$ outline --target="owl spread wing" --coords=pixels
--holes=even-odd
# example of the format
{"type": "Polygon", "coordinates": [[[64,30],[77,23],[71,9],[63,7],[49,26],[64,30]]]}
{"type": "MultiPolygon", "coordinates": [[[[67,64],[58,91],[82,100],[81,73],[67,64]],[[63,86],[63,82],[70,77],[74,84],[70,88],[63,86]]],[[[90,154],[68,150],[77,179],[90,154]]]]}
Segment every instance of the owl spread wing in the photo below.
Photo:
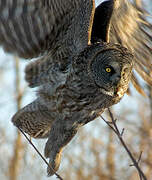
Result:
{"type": "MultiPolygon", "coordinates": [[[[152,84],[152,77],[150,77],[150,73],[152,70],[152,25],[147,20],[148,14],[143,8],[139,8],[135,0],[133,5],[129,0],[110,0],[100,4],[97,8],[96,8],[92,33],[92,40],[96,39],[100,39],[104,41],[109,41],[113,43],[118,43],[126,47],[134,53],[135,59],[135,64],[134,66],[136,71],[148,84],[152,84]],[[109,40],[108,38],[109,35],[109,40]]],[[[138,79],[134,73],[132,77],[132,82],[136,89],[142,94],[144,94],[138,79]]]]}
{"type": "Polygon", "coordinates": [[[92,30],[91,38],[91,42],[94,43],[100,40],[104,41],[105,42],[109,41],[109,34],[110,22],[114,7],[114,1],[112,0],[110,1],[106,1],[100,4],[95,10],[93,25],[92,30]]]}
{"type": "Polygon", "coordinates": [[[93,7],[93,0],[44,0],[0,0],[0,43],[4,48],[8,52],[12,53],[24,58],[32,58],[41,55],[45,54],[50,49],[64,46],[72,45],[71,49],[73,50],[77,48],[80,49],[84,44],[88,44],[89,37],[88,32],[90,28],[89,27],[91,23],[90,17],[84,13],[92,13],[93,7]],[[82,13],[81,8],[87,8],[90,7],[89,11],[83,12],[82,19],[79,19],[80,15],[79,13],[82,13]],[[65,39],[62,38],[65,37],[65,39]]]}

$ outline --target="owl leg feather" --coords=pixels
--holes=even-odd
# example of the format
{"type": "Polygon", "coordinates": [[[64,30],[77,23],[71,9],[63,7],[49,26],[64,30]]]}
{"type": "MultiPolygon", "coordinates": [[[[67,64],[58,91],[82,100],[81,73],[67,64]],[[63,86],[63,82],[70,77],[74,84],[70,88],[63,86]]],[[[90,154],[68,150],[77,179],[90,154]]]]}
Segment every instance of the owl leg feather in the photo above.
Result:
{"type": "Polygon", "coordinates": [[[15,126],[21,128],[24,132],[28,134],[32,137],[37,138],[44,138],[48,137],[50,129],[51,129],[51,125],[53,121],[51,117],[51,114],[45,106],[40,104],[39,100],[38,99],[36,100],[30,104],[29,104],[22,109],[20,110],[13,116],[12,121],[15,126]]]}
{"type": "Polygon", "coordinates": [[[52,176],[58,169],[60,165],[61,158],[61,154],[64,146],[67,145],[77,132],[78,128],[78,126],[73,124],[70,125],[70,122],[65,120],[58,120],[54,122],[52,126],[48,140],[45,147],[45,154],[46,158],[50,158],[49,161],[50,166],[54,169],[52,171],[52,169],[48,167],[47,172],[48,172],[48,176],[52,176]]]}

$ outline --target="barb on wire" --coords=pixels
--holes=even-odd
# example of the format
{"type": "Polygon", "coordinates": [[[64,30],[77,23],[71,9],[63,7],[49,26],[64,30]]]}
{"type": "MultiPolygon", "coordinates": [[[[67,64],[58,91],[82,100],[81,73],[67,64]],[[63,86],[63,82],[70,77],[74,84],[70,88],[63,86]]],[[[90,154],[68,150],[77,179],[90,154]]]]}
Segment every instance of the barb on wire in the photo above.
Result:
{"type": "Polygon", "coordinates": [[[46,160],[43,156],[38,150],[32,142],[22,130],[22,129],[18,127],[19,130],[24,136],[27,140],[32,146],[41,158],[47,165],[54,173],[58,179],[63,180],[63,178],[58,174],[57,174],[51,166],[46,160]]]}
{"type": "Polygon", "coordinates": [[[108,108],[108,110],[111,121],[107,121],[101,116],[100,116],[104,121],[115,133],[119,139],[124,148],[128,154],[133,163],[133,165],[131,166],[133,166],[137,169],[140,179],[141,180],[147,180],[147,179],[143,172],[139,166],[139,163],[141,159],[142,153],[141,151],[139,158],[137,159],[139,160],[136,160],[126,144],[123,139],[124,129],[125,131],[124,127],[120,133],[120,129],[119,131],[116,121],[118,120],[114,119],[114,117],[111,111],[110,112],[110,108],[108,108]]]}

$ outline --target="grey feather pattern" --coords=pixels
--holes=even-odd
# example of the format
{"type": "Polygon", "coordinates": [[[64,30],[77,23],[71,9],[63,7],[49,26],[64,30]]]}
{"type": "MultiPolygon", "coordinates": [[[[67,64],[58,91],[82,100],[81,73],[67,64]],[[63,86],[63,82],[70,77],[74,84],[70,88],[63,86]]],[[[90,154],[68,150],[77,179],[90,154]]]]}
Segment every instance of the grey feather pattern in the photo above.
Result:
{"type": "MultiPolygon", "coordinates": [[[[83,9],[82,2],[86,0],[79,1],[81,0],[57,0],[59,1],[53,0],[0,0],[0,35],[1,33],[0,40],[0,44],[3,45],[4,49],[9,52],[13,53],[21,57],[26,58],[33,58],[45,53],[48,50],[55,46],[56,46],[56,42],[63,38],[67,32],[72,20],[76,23],[78,21],[73,19],[78,12],[78,8],[82,6],[83,9]]],[[[88,35],[83,33],[82,35],[84,39],[88,40],[88,35]]],[[[61,45],[60,43],[57,44],[61,45]]]]}
{"type": "MultiPolygon", "coordinates": [[[[91,36],[92,26],[95,8],[93,0],[5,0],[0,0],[0,44],[9,52],[16,54],[21,57],[30,58],[41,56],[41,57],[28,65],[25,70],[26,75],[26,79],[30,87],[38,87],[37,99],[33,102],[17,112],[12,119],[15,126],[20,127],[23,131],[36,138],[49,137],[45,149],[45,156],[50,159],[50,164],[56,172],[59,168],[62,149],[74,136],[79,128],[97,117],[108,107],[119,102],[127,90],[130,79],[133,66],[133,56],[127,49],[119,45],[111,43],[118,42],[134,52],[137,72],[148,82],[152,82],[145,74],[152,69],[150,67],[151,60],[150,53],[151,43],[151,37],[146,28],[150,31],[150,26],[144,18],[144,12],[126,0],[119,0],[111,1],[111,9],[113,9],[113,2],[116,2],[111,21],[110,39],[110,43],[98,41],[91,44],[91,36]],[[139,35],[147,40],[139,39],[139,35]],[[107,66],[110,71],[106,71],[107,66]]],[[[135,86],[138,87],[136,79],[134,75],[132,79],[135,86]]],[[[111,14],[107,23],[108,27],[105,32],[109,31],[109,23],[111,14]]],[[[53,176],[53,172],[48,168],[48,174],[53,176]]]]}

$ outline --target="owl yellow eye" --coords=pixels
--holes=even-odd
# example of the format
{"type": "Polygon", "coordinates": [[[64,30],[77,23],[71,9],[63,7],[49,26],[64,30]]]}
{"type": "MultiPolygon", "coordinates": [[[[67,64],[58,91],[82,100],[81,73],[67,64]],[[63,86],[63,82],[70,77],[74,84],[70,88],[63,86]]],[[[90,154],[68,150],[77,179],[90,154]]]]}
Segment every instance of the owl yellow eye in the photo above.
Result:
{"type": "Polygon", "coordinates": [[[109,72],[107,73],[111,72],[111,67],[110,69],[109,67],[105,69],[107,71],[105,72],[109,72]]]}

